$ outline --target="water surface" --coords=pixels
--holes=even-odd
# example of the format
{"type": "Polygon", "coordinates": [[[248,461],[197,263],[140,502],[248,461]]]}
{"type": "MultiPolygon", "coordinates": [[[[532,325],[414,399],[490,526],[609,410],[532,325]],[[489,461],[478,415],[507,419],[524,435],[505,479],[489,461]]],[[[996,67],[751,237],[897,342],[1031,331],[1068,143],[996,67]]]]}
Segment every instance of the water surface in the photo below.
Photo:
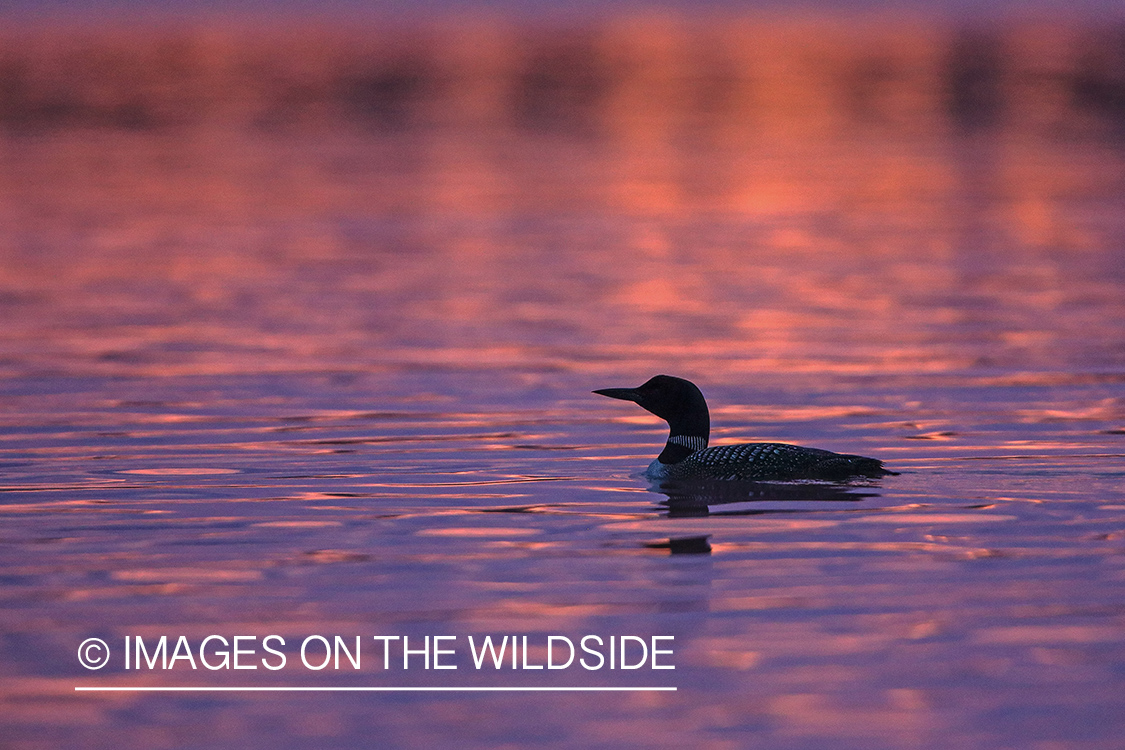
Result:
{"type": "MultiPolygon", "coordinates": [[[[517,92],[508,123],[483,115],[469,125],[417,114],[447,95],[376,87],[374,113],[297,126],[85,121],[100,109],[22,109],[0,141],[0,514],[3,734],[11,747],[398,747],[1017,748],[1119,748],[1125,739],[1125,266],[1124,155],[1104,112],[1059,110],[1065,130],[1011,114],[1024,90],[980,61],[927,87],[908,77],[871,93],[928,91],[946,110],[854,107],[844,121],[773,107],[760,72],[756,110],[645,108],[662,88],[623,63],[592,76],[494,74],[517,92]],[[119,649],[125,636],[282,635],[291,644],[311,635],[475,636],[674,635],[674,671],[478,671],[463,657],[456,671],[152,670],[82,669],[74,652],[90,636],[119,649]],[[712,403],[712,441],[777,440],[881,457],[900,475],[843,485],[766,485],[672,502],[638,476],[666,437],[664,424],[630,404],[594,397],[593,388],[637,385],[658,371],[695,379],[712,403]],[[561,693],[75,694],[74,686],[249,686],[677,686],[677,692],[561,693]],[[997,115],[967,81],[991,81],[1009,108],[997,115]],[[913,112],[900,124],[865,116],[913,112]]],[[[916,55],[939,59],[951,48],[939,40],[916,55]]]]}

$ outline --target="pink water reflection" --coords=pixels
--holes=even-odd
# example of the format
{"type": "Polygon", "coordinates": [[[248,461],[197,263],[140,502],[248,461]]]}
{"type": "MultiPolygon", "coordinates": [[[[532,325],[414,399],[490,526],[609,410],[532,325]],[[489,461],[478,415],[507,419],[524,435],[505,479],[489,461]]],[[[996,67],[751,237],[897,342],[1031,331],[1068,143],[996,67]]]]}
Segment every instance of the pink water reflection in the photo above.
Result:
{"type": "MultiPolygon", "coordinates": [[[[16,746],[173,747],[196,743],[283,747],[306,743],[495,746],[1035,747],[1115,749],[1120,745],[1120,565],[1123,300],[1121,177],[1112,32],[1098,27],[1011,25],[986,33],[934,24],[740,20],[710,24],[637,16],[561,32],[489,23],[356,31],[178,29],[155,34],[6,31],[0,90],[0,371],[5,540],[3,714],[16,746]],[[675,633],[679,647],[676,695],[413,697],[390,701],[314,696],[197,701],[128,695],[76,696],[75,644],[95,629],[118,642],[127,634],[304,633],[675,633]],[[882,456],[904,474],[879,486],[721,498],[681,514],[634,477],[665,436],[659,419],[610,413],[588,391],[668,371],[700,380],[713,404],[715,442],[773,438],[882,456]],[[670,537],[710,536],[711,554],[671,555],[670,537]]],[[[161,684],[166,674],[98,675],[101,684],[161,684]]],[[[186,683],[234,685],[239,675],[174,674],[186,683]]],[[[465,669],[457,684],[488,682],[465,669]]]]}

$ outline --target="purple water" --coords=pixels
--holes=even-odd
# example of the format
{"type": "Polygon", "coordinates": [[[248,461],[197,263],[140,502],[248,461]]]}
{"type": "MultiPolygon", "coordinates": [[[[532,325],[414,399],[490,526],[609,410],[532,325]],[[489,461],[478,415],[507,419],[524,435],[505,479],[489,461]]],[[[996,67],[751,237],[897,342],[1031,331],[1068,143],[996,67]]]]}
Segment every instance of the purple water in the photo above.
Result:
{"type": "MultiPolygon", "coordinates": [[[[977,748],[1117,750],[1125,740],[1125,163],[1114,113],[1078,97],[1091,64],[1057,39],[1056,72],[1034,78],[1011,42],[1003,65],[978,60],[932,81],[909,61],[940,60],[952,48],[938,35],[880,50],[890,83],[848,89],[830,60],[867,54],[832,35],[803,37],[815,71],[853,106],[819,109],[816,80],[760,66],[747,77],[691,74],[715,48],[625,25],[613,32],[632,52],[579,37],[578,50],[602,49],[593,79],[547,55],[545,43],[467,36],[493,55],[465,75],[480,88],[411,89],[396,78],[366,79],[376,114],[340,115],[335,92],[309,85],[304,99],[239,99],[248,110],[198,109],[158,122],[144,88],[131,126],[52,74],[46,46],[27,51],[24,77],[72,108],[45,108],[10,86],[0,151],[0,600],[0,723],[6,747],[434,747],[977,748]],[[659,371],[694,379],[710,399],[714,442],[776,440],[880,457],[900,475],[839,486],[778,485],[674,507],[639,476],[667,436],[664,424],[633,405],[591,395],[593,388],[637,385],[659,371]],[[548,636],[665,639],[675,670],[475,667],[467,638],[528,637],[528,665],[545,664],[548,636]],[[255,670],[124,667],[125,637],[153,646],[162,635],[196,649],[207,636],[253,636],[255,670]],[[411,647],[443,634],[457,669],[384,667],[378,636],[409,637],[411,647]],[[303,668],[298,645],[310,635],[362,641],[363,668],[303,668]],[[133,687],[441,687],[445,692],[141,692],[133,687]],[[726,82],[720,108],[660,96],[700,88],[700,80],[726,82]],[[111,648],[105,669],[84,670],[75,653],[92,636],[111,648]],[[262,667],[266,635],[284,638],[285,668],[262,667]],[[479,688],[657,688],[606,692],[460,691],[479,688]]],[[[300,68],[282,48],[260,43],[282,71],[300,68]]],[[[313,39],[307,70],[335,71],[313,39]]],[[[123,90],[111,67],[90,76],[123,90]]]]}

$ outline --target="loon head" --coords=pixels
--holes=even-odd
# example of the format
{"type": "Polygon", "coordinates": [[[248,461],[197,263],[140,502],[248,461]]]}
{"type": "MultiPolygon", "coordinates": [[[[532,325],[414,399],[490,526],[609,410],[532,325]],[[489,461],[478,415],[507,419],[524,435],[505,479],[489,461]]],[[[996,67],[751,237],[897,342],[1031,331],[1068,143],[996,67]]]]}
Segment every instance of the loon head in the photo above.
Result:
{"type": "Polygon", "coordinates": [[[687,447],[687,452],[706,446],[709,435],[709,413],[704,396],[695,384],[685,379],[666,375],[657,375],[636,388],[610,388],[592,391],[601,395],[634,402],[669,423],[670,432],[668,453],[662,454],[661,462],[672,463],[665,458],[671,458],[681,453],[672,447],[687,447]],[[683,440],[690,437],[696,440],[683,440]]]}

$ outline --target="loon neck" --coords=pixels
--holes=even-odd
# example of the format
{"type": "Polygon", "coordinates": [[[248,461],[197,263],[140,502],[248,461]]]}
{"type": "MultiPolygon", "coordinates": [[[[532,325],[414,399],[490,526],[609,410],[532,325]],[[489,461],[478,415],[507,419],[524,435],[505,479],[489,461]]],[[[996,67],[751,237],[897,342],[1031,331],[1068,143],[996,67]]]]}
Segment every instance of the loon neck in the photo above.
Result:
{"type": "Polygon", "coordinates": [[[709,412],[702,394],[692,385],[694,398],[689,398],[671,414],[659,413],[669,422],[670,436],[658,459],[662,464],[672,464],[680,462],[695,452],[707,447],[710,429],[709,412]]]}
{"type": "Polygon", "coordinates": [[[695,452],[706,448],[708,443],[708,436],[690,435],[670,435],[664,448],[658,457],[659,461],[664,464],[672,464],[680,462],[695,452]]]}

